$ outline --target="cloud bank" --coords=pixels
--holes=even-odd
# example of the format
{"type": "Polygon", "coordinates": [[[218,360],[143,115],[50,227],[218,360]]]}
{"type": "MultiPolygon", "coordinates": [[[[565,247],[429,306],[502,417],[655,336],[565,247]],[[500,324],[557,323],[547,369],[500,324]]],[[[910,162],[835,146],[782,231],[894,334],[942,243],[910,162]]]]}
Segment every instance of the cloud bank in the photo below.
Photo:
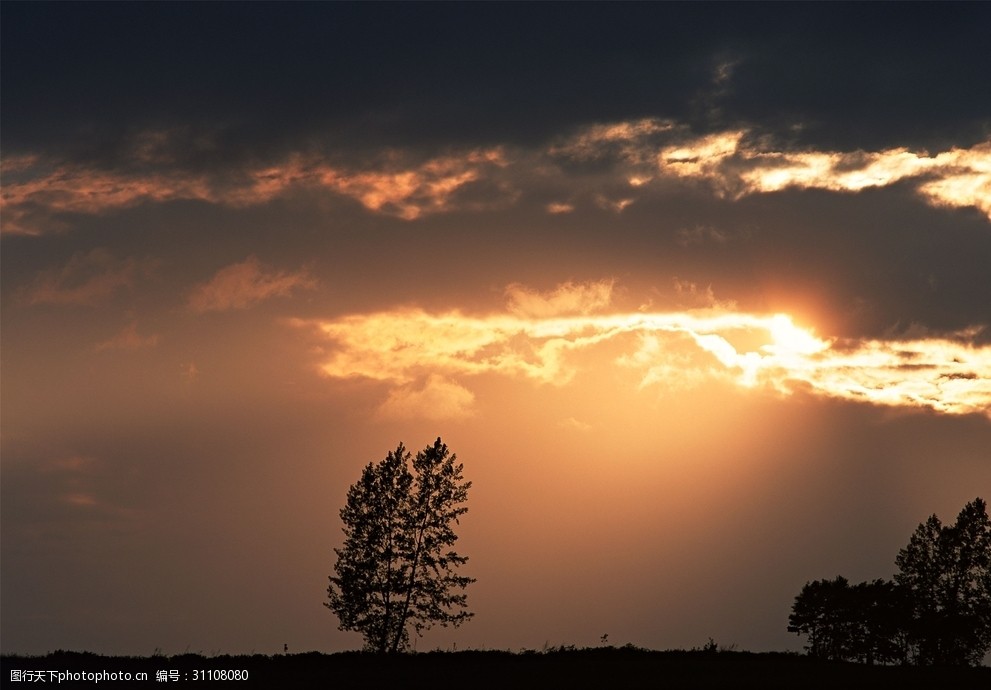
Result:
{"type": "Polygon", "coordinates": [[[296,192],[323,192],[352,199],[367,211],[411,221],[430,215],[463,210],[477,211],[506,207],[536,189],[553,189],[566,198],[544,203],[548,214],[573,212],[575,196],[587,195],[598,208],[619,213],[651,190],[651,183],[664,179],[701,182],[726,199],[793,189],[819,189],[846,194],[908,182],[922,201],[937,207],[957,208],[974,207],[991,219],[991,141],[932,154],[902,148],[868,151],[789,150],[744,128],[698,136],[682,124],[656,117],[605,124],[593,124],[543,146],[529,149],[495,146],[443,151],[425,159],[409,150],[387,149],[369,152],[353,161],[292,150],[276,161],[205,170],[183,168],[168,151],[181,144],[160,131],[133,138],[119,167],[98,168],[70,161],[47,160],[40,155],[21,155],[3,160],[2,231],[9,234],[41,234],[66,230],[70,214],[100,214],[148,203],[194,200],[233,208],[253,207],[296,192]],[[592,179],[585,179],[589,166],[601,171],[592,179]],[[149,141],[155,142],[154,155],[148,152],[149,141]],[[143,164],[132,170],[134,159],[143,164]]]}
{"type": "Polygon", "coordinates": [[[295,321],[296,325],[313,328],[329,343],[329,353],[319,365],[323,375],[335,378],[363,377],[388,383],[394,390],[389,399],[411,399],[411,393],[401,393],[416,380],[428,378],[437,386],[450,384],[455,378],[491,374],[557,386],[571,385],[583,367],[573,355],[610,343],[623,351],[619,356],[603,349],[604,364],[639,372],[641,388],[657,384],[691,386],[708,379],[726,380],[746,388],[766,388],[787,396],[801,390],[816,396],[904,408],[921,408],[948,414],[981,414],[991,418],[991,346],[976,344],[979,328],[950,335],[901,339],[840,340],[819,337],[784,314],[753,314],[722,307],[671,312],[603,313],[606,302],[594,297],[607,284],[563,285],[545,296],[538,309],[520,310],[518,294],[532,294],[517,285],[510,290],[510,305],[504,313],[469,315],[456,310],[434,313],[414,308],[351,315],[331,320],[295,321]],[[592,305],[599,313],[577,309],[575,305],[592,305]],[[569,315],[545,306],[558,302],[569,315]]]}

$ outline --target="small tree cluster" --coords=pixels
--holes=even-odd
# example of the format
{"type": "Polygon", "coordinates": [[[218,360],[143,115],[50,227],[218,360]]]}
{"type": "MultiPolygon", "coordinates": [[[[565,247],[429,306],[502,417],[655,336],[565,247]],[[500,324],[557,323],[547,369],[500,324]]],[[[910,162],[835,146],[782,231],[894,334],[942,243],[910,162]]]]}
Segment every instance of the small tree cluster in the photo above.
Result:
{"type": "Polygon", "coordinates": [[[435,624],[458,626],[474,614],[466,610],[467,596],[463,590],[475,579],[459,575],[456,570],[468,560],[451,548],[458,539],[452,527],[468,509],[464,506],[471,483],[463,480],[462,467],[440,439],[413,457],[401,444],[381,462],[366,466],[359,481],[350,487],[345,507],[340,511],[345,539],[337,553],[336,576],[331,576],[326,605],[339,617],[340,629],[362,632],[369,651],[396,652],[409,648],[411,626],[418,635],[435,624]]]}
{"type": "Polygon", "coordinates": [[[899,571],[892,581],[879,580],[852,585],[843,577],[806,583],[793,604],[788,630],[808,637],[807,652],[820,658],[874,663],[913,662],[922,665],[978,665],[991,648],[991,525],[984,500],[977,498],[964,507],[953,526],[943,526],[934,514],[917,528],[908,544],[895,558],[899,571]]]}
{"type": "Polygon", "coordinates": [[[846,578],[838,576],[833,580],[818,580],[806,584],[796,599],[789,621],[788,631],[808,635],[808,650],[810,655],[831,660],[859,661],[868,664],[904,661],[906,652],[903,630],[906,624],[906,610],[903,602],[899,600],[899,589],[891,582],[880,579],[851,586],[846,578]]]}

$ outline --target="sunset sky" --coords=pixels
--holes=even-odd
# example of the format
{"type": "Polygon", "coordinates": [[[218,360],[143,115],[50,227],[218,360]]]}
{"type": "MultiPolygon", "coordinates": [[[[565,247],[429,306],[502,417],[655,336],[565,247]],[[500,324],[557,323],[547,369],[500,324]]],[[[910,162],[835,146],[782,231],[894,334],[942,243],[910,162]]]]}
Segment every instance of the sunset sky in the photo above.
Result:
{"type": "Polygon", "coordinates": [[[659,649],[717,643],[755,651],[801,649],[802,640],[785,631],[791,604],[805,581],[843,575],[852,581],[892,577],[896,552],[931,513],[949,522],[976,495],[991,500],[991,91],[990,4],[494,4],[2,3],[1,390],[2,652],[35,654],[63,648],[115,654],[337,651],[361,646],[322,605],[342,534],[338,512],[363,467],[404,443],[415,452],[442,436],[473,483],[459,532],[474,619],[458,630],[432,629],[416,647],[511,649],[626,642],[659,649]]]}

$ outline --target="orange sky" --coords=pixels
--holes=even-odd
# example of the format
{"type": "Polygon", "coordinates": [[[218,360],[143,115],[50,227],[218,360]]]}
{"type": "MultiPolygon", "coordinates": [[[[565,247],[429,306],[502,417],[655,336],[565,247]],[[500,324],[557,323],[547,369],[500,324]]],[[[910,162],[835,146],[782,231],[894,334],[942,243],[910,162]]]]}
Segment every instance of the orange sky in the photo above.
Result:
{"type": "Polygon", "coordinates": [[[947,520],[991,487],[991,103],[972,88],[988,55],[971,38],[988,8],[958,6],[934,19],[926,7],[864,8],[871,21],[851,21],[850,8],[753,5],[710,17],[713,6],[533,7],[395,5],[204,6],[196,23],[163,5],[3,6],[0,364],[3,652],[40,653],[61,648],[111,653],[334,651],[360,646],[322,605],[341,534],[338,512],[362,468],[402,442],[414,451],[442,436],[473,483],[460,532],[473,619],[459,630],[430,630],[417,647],[512,649],[608,641],[656,648],[701,646],[709,639],[757,651],[801,648],[786,628],[791,602],[806,581],[843,575],[854,581],[892,576],[896,552],[930,513],[947,520]],[[877,35],[893,36],[897,70],[877,61],[877,35]],[[658,41],[657,26],[696,27],[681,34],[658,41]]]}

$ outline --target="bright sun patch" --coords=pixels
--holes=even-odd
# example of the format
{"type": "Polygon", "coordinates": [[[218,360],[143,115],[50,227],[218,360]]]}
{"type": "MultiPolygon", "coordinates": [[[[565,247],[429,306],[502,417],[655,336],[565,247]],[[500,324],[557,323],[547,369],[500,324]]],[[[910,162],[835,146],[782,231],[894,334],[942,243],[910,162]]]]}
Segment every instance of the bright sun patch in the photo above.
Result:
{"type": "Polygon", "coordinates": [[[772,338],[772,343],[767,345],[762,348],[773,354],[784,355],[811,355],[829,348],[828,343],[815,337],[811,332],[794,325],[790,317],[783,314],[778,314],[771,318],[769,325],[769,331],[772,338]]]}

